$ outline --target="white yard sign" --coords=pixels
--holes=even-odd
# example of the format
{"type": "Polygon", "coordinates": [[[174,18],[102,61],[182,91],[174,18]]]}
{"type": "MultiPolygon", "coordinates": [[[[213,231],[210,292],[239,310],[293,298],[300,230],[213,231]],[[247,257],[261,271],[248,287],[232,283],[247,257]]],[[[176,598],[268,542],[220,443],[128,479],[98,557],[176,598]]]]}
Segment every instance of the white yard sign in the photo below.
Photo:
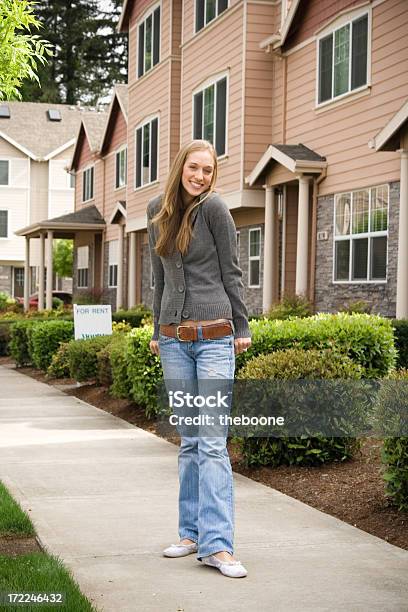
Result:
{"type": "Polygon", "coordinates": [[[112,335],[112,322],[111,305],[78,305],[74,304],[74,317],[75,339],[85,339],[103,335],[112,335]]]}

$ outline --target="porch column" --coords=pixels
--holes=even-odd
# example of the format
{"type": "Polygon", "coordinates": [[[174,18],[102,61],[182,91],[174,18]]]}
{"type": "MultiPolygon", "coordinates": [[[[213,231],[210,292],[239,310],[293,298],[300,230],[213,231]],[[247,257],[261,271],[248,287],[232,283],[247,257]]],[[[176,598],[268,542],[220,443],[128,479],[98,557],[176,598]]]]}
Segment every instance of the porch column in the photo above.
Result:
{"type": "Polygon", "coordinates": [[[118,269],[117,288],[116,309],[119,310],[123,305],[123,270],[124,248],[124,234],[125,226],[120,224],[118,227],[119,231],[118,242],[118,269]]]}
{"type": "Polygon", "coordinates": [[[30,239],[27,235],[25,238],[25,253],[24,276],[24,310],[27,311],[29,310],[29,293],[30,293],[29,289],[30,255],[30,239]]]}
{"type": "Polygon", "coordinates": [[[44,308],[44,288],[45,266],[45,233],[41,231],[40,236],[40,253],[39,272],[38,295],[38,310],[43,312],[44,308]]]}
{"type": "Polygon", "coordinates": [[[48,230],[47,235],[47,257],[46,296],[46,309],[51,311],[52,307],[52,300],[53,278],[53,230],[48,230]]]}
{"type": "Polygon", "coordinates": [[[278,261],[276,256],[277,252],[275,241],[277,233],[277,225],[278,221],[275,200],[275,189],[271,186],[266,186],[265,191],[265,218],[264,241],[264,259],[263,266],[264,270],[263,279],[263,312],[266,313],[277,299],[276,291],[278,274],[278,261]]]}
{"type": "Polygon", "coordinates": [[[399,231],[398,236],[397,282],[396,309],[396,318],[408,318],[408,275],[406,266],[408,258],[408,150],[400,150],[401,158],[400,187],[399,231]]]}
{"type": "Polygon", "coordinates": [[[302,175],[299,179],[298,212],[297,239],[296,272],[296,276],[295,291],[297,295],[307,295],[308,277],[308,246],[309,224],[309,179],[302,175]]]}
{"type": "Polygon", "coordinates": [[[129,240],[129,247],[128,278],[128,308],[132,308],[136,303],[136,232],[131,232],[128,234],[129,240]]]}

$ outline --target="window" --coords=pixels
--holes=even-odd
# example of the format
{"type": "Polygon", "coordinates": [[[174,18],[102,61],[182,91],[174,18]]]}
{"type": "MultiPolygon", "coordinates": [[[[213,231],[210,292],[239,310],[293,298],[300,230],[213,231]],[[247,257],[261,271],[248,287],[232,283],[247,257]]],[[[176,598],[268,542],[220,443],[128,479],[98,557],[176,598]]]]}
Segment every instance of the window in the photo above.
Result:
{"type": "Polygon", "coordinates": [[[158,153],[158,117],[148,121],[140,127],[136,129],[136,138],[135,187],[137,188],[153,182],[157,179],[158,153]]]}
{"type": "Polygon", "coordinates": [[[260,287],[260,269],[261,247],[261,228],[249,229],[249,278],[248,287],[260,287]]]}
{"type": "Polygon", "coordinates": [[[83,171],[83,202],[93,199],[94,195],[94,167],[91,167],[83,171]]]}
{"type": "Polygon", "coordinates": [[[318,86],[318,104],[332,99],[354,90],[367,84],[368,40],[368,13],[344,25],[319,40],[319,58],[318,65],[319,69],[318,86]]]}
{"type": "Polygon", "coordinates": [[[6,210],[0,210],[0,238],[8,238],[8,211],[6,210]]]}
{"type": "Polygon", "coordinates": [[[194,95],[193,138],[209,140],[214,145],[218,155],[221,156],[225,154],[226,150],[226,110],[227,78],[223,77],[205,88],[194,95]]]}
{"type": "Polygon", "coordinates": [[[116,153],[116,172],[115,187],[120,188],[126,185],[127,181],[127,148],[124,148],[116,153]]]}
{"type": "Polygon", "coordinates": [[[238,230],[236,231],[237,247],[237,256],[238,262],[239,264],[240,256],[240,231],[238,230]]]}
{"type": "Polygon", "coordinates": [[[160,5],[150,13],[138,27],[138,76],[139,78],[159,62],[160,50],[160,5]]]}
{"type": "Polygon", "coordinates": [[[109,242],[109,272],[108,287],[117,287],[118,275],[118,240],[114,240],[109,242]]]}
{"type": "Polygon", "coordinates": [[[386,280],[388,227],[388,214],[389,192],[387,184],[377,187],[336,195],[335,200],[334,273],[334,281],[356,281],[361,282],[386,280]]]}
{"type": "Polygon", "coordinates": [[[5,186],[9,185],[9,161],[7,160],[0,160],[0,186],[5,186]]]}
{"type": "Polygon", "coordinates": [[[200,31],[203,28],[228,8],[228,0],[196,0],[195,5],[196,16],[195,23],[195,28],[196,32],[200,31]]]}
{"type": "Polygon", "coordinates": [[[77,270],[78,274],[77,279],[77,284],[78,288],[88,288],[88,281],[89,259],[89,246],[83,246],[77,248],[77,270]]]}

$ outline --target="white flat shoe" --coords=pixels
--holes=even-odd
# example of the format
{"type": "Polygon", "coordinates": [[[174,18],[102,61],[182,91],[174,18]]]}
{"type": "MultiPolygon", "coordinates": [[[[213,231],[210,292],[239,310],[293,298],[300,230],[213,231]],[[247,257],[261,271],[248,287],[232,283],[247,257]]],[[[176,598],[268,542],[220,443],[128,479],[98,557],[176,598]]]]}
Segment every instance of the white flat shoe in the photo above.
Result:
{"type": "Polygon", "coordinates": [[[216,557],[210,554],[210,556],[202,558],[202,562],[207,565],[217,568],[224,575],[233,578],[237,578],[246,577],[248,572],[247,571],[240,561],[221,561],[216,557]]]}
{"type": "Polygon", "coordinates": [[[163,553],[164,556],[174,558],[186,556],[193,553],[197,552],[197,543],[189,544],[178,544],[173,544],[164,550],[163,553]]]}

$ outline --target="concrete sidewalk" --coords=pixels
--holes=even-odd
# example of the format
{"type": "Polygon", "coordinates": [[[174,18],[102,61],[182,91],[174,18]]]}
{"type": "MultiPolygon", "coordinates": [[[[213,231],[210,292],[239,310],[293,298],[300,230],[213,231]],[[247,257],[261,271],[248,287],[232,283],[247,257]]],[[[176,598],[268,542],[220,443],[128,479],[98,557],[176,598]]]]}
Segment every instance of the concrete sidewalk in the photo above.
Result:
{"type": "Polygon", "coordinates": [[[31,517],[41,541],[50,552],[61,557],[72,570],[83,591],[100,610],[120,612],[202,612],[237,612],[255,609],[259,612],[358,611],[408,611],[408,552],[398,548],[276,491],[235,474],[236,516],[236,556],[243,561],[249,572],[248,578],[233,580],[222,576],[217,570],[203,566],[192,556],[180,559],[166,559],[160,555],[164,547],[177,540],[177,447],[81,401],[6,367],[0,367],[0,478],[31,517]]]}

